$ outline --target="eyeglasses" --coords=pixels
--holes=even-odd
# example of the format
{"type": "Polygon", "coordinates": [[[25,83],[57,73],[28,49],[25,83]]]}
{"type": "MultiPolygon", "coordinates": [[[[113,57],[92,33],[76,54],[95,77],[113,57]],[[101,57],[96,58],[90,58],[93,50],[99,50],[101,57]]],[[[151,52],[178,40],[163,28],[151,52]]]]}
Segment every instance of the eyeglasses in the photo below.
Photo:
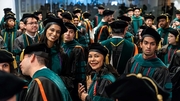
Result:
{"type": "Polygon", "coordinates": [[[35,22],[30,22],[32,23],[28,23],[26,24],[33,25],[37,25],[39,23],[35,22]]]}

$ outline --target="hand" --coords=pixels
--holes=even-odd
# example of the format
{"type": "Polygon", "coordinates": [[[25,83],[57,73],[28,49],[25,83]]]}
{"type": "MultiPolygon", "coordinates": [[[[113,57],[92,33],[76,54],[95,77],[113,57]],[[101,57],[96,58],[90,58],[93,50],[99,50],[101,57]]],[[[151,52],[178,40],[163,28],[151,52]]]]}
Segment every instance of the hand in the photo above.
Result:
{"type": "Polygon", "coordinates": [[[86,93],[84,85],[83,86],[80,82],[78,85],[78,95],[81,100],[85,101],[85,99],[88,94],[86,93]]]}

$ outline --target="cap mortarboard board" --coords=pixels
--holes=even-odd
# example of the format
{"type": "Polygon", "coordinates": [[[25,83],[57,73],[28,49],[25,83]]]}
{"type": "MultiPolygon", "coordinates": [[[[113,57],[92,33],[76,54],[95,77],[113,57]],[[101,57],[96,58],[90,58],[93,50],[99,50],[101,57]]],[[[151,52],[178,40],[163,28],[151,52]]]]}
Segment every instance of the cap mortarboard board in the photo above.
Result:
{"type": "Polygon", "coordinates": [[[132,8],[128,8],[126,12],[133,11],[135,10],[132,8]]]}
{"type": "Polygon", "coordinates": [[[95,51],[102,54],[105,58],[108,53],[108,50],[99,43],[92,43],[89,48],[89,53],[91,51],[95,51]]]}
{"type": "Polygon", "coordinates": [[[13,16],[15,15],[9,14],[4,16],[4,21],[5,21],[11,18],[12,19],[16,20],[17,19],[13,16]]]}
{"type": "Polygon", "coordinates": [[[125,77],[120,78],[110,85],[108,85],[105,89],[108,96],[118,99],[120,101],[163,101],[161,100],[166,101],[168,99],[169,95],[170,94],[161,87],[152,79],[148,77],[142,76],[142,74],[127,74],[129,75],[125,75],[125,77]]]}
{"type": "Polygon", "coordinates": [[[49,55],[49,48],[45,45],[47,44],[41,43],[36,43],[38,44],[33,44],[29,46],[26,47],[25,50],[23,50],[22,54],[21,52],[20,60],[22,60],[25,54],[32,54],[32,53],[38,56],[48,59],[49,55]]]}
{"type": "Polygon", "coordinates": [[[75,25],[70,22],[65,22],[67,23],[64,23],[67,29],[73,29],[76,34],[77,29],[75,25]]]}
{"type": "Polygon", "coordinates": [[[177,11],[176,9],[176,14],[180,14],[180,9],[178,9],[177,11]]]}
{"type": "Polygon", "coordinates": [[[98,8],[99,9],[105,9],[103,5],[99,5],[98,8]]]}
{"type": "Polygon", "coordinates": [[[136,7],[132,10],[134,11],[138,9],[140,12],[141,10],[141,8],[137,7],[136,7]]]}
{"type": "Polygon", "coordinates": [[[12,53],[11,53],[8,51],[4,49],[0,49],[0,63],[7,62],[12,62],[15,69],[16,67],[17,69],[17,65],[16,60],[12,53]]]}
{"type": "Polygon", "coordinates": [[[66,12],[62,13],[62,17],[67,19],[72,20],[72,14],[68,11],[64,11],[66,12]]]}
{"type": "Polygon", "coordinates": [[[86,10],[82,15],[84,19],[85,17],[85,19],[90,17],[92,15],[88,12],[86,10]]]}
{"type": "Polygon", "coordinates": [[[31,18],[29,17],[34,18],[36,18],[34,19],[39,20],[39,18],[33,14],[29,13],[24,13],[26,14],[23,14],[21,21],[24,21],[25,18],[31,18]]]}
{"type": "Polygon", "coordinates": [[[11,8],[4,8],[3,11],[4,9],[4,14],[9,13],[7,12],[11,12],[11,8]]]}
{"type": "Polygon", "coordinates": [[[82,10],[80,8],[76,8],[73,10],[73,14],[80,13],[82,13],[82,10]]]}
{"type": "Polygon", "coordinates": [[[62,12],[63,14],[64,10],[62,9],[58,9],[57,12],[62,12]]]}
{"type": "Polygon", "coordinates": [[[37,15],[42,14],[42,11],[36,11],[35,10],[34,15],[39,16],[37,15]]]}
{"type": "Polygon", "coordinates": [[[179,41],[179,36],[180,34],[178,30],[176,29],[168,29],[168,31],[176,37],[176,41],[179,41]]]}
{"type": "Polygon", "coordinates": [[[145,14],[144,17],[145,20],[150,19],[154,20],[155,18],[155,16],[151,14],[145,14]]]}
{"type": "Polygon", "coordinates": [[[111,15],[115,12],[113,10],[105,9],[103,12],[103,16],[106,16],[111,15]]]}
{"type": "Polygon", "coordinates": [[[168,14],[162,14],[157,17],[157,21],[159,21],[161,19],[166,19],[168,23],[169,19],[171,19],[171,16],[168,14]]]}
{"type": "Polygon", "coordinates": [[[158,32],[154,29],[150,27],[148,27],[142,31],[141,35],[142,37],[149,36],[153,37],[156,41],[158,44],[160,42],[161,38],[161,37],[158,32]]]}
{"type": "Polygon", "coordinates": [[[112,22],[110,25],[111,28],[114,33],[120,33],[121,31],[121,29],[123,29],[128,26],[128,23],[125,21],[121,20],[117,20],[117,21],[112,22]]]}
{"type": "Polygon", "coordinates": [[[117,16],[118,19],[129,22],[131,21],[131,18],[127,16],[123,16],[125,15],[118,17],[117,16]]]}
{"type": "Polygon", "coordinates": [[[6,100],[12,97],[16,94],[20,92],[26,84],[26,82],[25,82],[19,78],[12,74],[4,72],[5,71],[0,71],[0,100],[2,99],[6,99],[6,100]]]}
{"type": "Polygon", "coordinates": [[[57,23],[61,28],[61,35],[65,33],[67,30],[67,29],[64,24],[62,20],[62,19],[55,17],[51,17],[47,18],[47,19],[43,21],[43,25],[46,26],[48,23],[53,22],[57,23]]]}

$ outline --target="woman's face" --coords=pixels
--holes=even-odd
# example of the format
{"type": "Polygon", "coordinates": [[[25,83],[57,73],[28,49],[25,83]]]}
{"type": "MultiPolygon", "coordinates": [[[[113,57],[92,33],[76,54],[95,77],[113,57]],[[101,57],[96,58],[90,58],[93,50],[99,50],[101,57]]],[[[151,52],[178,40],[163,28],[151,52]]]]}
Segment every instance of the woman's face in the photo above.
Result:
{"type": "Polygon", "coordinates": [[[98,71],[102,68],[104,61],[104,56],[101,54],[97,52],[91,51],[90,50],[88,57],[88,63],[91,67],[93,70],[98,71]]]}
{"type": "Polygon", "coordinates": [[[176,39],[174,35],[170,33],[168,35],[168,40],[169,44],[174,45],[176,45],[176,39]]]}
{"type": "Polygon", "coordinates": [[[24,29],[24,22],[20,21],[19,25],[20,29],[24,29]]]}
{"type": "Polygon", "coordinates": [[[61,33],[61,29],[59,25],[53,24],[46,30],[46,36],[48,40],[48,41],[53,42],[54,42],[59,39],[61,33]]]}
{"type": "Polygon", "coordinates": [[[10,64],[6,62],[2,63],[0,63],[0,70],[2,71],[6,71],[4,72],[10,73],[10,64]]]}
{"type": "Polygon", "coordinates": [[[64,40],[65,42],[69,42],[73,40],[75,36],[75,31],[73,29],[69,29],[68,27],[68,31],[64,33],[64,40]]]}
{"type": "Polygon", "coordinates": [[[9,27],[14,27],[15,26],[15,22],[14,19],[10,19],[12,18],[8,19],[7,24],[9,27]]]}

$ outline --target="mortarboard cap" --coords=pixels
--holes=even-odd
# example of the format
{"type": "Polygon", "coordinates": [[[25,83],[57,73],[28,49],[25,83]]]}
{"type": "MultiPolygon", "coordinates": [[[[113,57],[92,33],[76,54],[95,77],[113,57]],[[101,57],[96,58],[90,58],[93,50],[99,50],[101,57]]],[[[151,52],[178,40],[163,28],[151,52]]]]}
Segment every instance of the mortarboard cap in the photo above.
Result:
{"type": "Polygon", "coordinates": [[[148,27],[142,31],[141,36],[143,37],[150,36],[155,39],[158,44],[161,40],[161,37],[158,32],[154,29],[150,27],[148,27]]]}
{"type": "Polygon", "coordinates": [[[82,10],[80,8],[76,8],[73,10],[73,14],[80,13],[82,13],[82,10]]]}
{"type": "Polygon", "coordinates": [[[166,101],[168,99],[169,95],[170,94],[161,87],[152,79],[148,77],[142,76],[142,74],[130,74],[126,75],[123,75],[125,76],[117,80],[113,83],[107,86],[105,89],[108,96],[111,97],[118,99],[120,101],[166,101]]]}
{"type": "Polygon", "coordinates": [[[21,20],[22,21],[24,22],[25,17],[26,18],[31,18],[29,17],[35,18],[38,22],[39,18],[35,15],[30,13],[24,13],[21,20]]]}
{"type": "Polygon", "coordinates": [[[52,16],[43,21],[43,25],[46,26],[48,23],[53,22],[57,23],[61,28],[61,35],[65,33],[66,31],[67,33],[67,29],[64,24],[62,20],[62,19],[55,17],[52,16]]]}
{"type": "Polygon", "coordinates": [[[179,40],[179,36],[180,34],[178,30],[176,29],[169,29],[168,31],[176,37],[176,41],[178,42],[179,40]]]}
{"type": "Polygon", "coordinates": [[[3,72],[5,71],[0,71],[0,100],[6,101],[8,99],[12,97],[16,94],[20,92],[26,84],[27,83],[23,81],[25,80],[22,80],[14,75],[9,73],[3,72]]]}
{"type": "Polygon", "coordinates": [[[161,19],[166,19],[168,23],[168,21],[172,18],[171,17],[170,15],[166,13],[167,14],[162,14],[157,17],[157,21],[159,21],[161,19]]]}
{"type": "Polygon", "coordinates": [[[72,20],[72,14],[68,11],[64,11],[66,12],[62,13],[62,17],[68,19],[68,20],[72,20]]]}
{"type": "Polygon", "coordinates": [[[141,8],[137,7],[136,7],[132,10],[134,11],[138,9],[140,12],[141,10],[141,8]]]}
{"type": "Polygon", "coordinates": [[[178,9],[177,11],[176,9],[176,14],[180,14],[180,9],[178,9]]]}
{"type": "Polygon", "coordinates": [[[9,14],[4,16],[4,21],[5,21],[11,18],[12,19],[16,20],[16,17],[15,19],[14,15],[9,14]]]}
{"type": "Polygon", "coordinates": [[[75,25],[70,22],[66,22],[65,25],[67,29],[73,29],[76,34],[77,29],[75,25]]]}
{"type": "Polygon", "coordinates": [[[35,10],[34,15],[39,16],[37,15],[42,14],[42,11],[36,11],[35,10]]]}
{"type": "Polygon", "coordinates": [[[88,12],[86,10],[82,15],[84,19],[85,17],[85,19],[90,17],[92,15],[88,12]]]}
{"type": "Polygon", "coordinates": [[[117,18],[117,19],[129,22],[131,21],[131,18],[127,16],[123,16],[125,15],[118,17],[117,18]]]}
{"type": "Polygon", "coordinates": [[[49,51],[50,51],[48,47],[47,48],[46,44],[42,43],[36,43],[38,44],[33,44],[29,46],[26,47],[24,51],[23,49],[23,53],[22,51],[20,58],[22,60],[25,54],[32,54],[32,53],[38,56],[48,59],[49,55],[49,51]]]}
{"type": "Polygon", "coordinates": [[[5,16],[8,12],[12,12],[11,9],[12,8],[5,8],[3,9],[4,11],[5,16]]]}
{"type": "Polygon", "coordinates": [[[58,9],[57,12],[62,12],[63,14],[64,10],[62,9],[58,9]]]}
{"type": "Polygon", "coordinates": [[[120,33],[121,31],[121,29],[123,29],[128,26],[128,23],[125,21],[121,20],[117,20],[117,21],[112,22],[110,25],[111,28],[114,33],[120,33]]]}
{"type": "Polygon", "coordinates": [[[108,53],[108,50],[99,43],[92,43],[89,48],[89,51],[95,51],[102,54],[105,58],[108,53]]]}
{"type": "Polygon", "coordinates": [[[103,5],[99,5],[98,8],[99,9],[105,9],[103,5]]]}
{"type": "Polygon", "coordinates": [[[155,16],[151,14],[145,14],[144,17],[145,20],[150,19],[154,20],[155,18],[155,16]]]}
{"type": "Polygon", "coordinates": [[[126,12],[133,11],[135,10],[132,8],[128,8],[126,12]]]}
{"type": "Polygon", "coordinates": [[[103,16],[106,16],[111,15],[115,12],[114,11],[107,9],[106,8],[103,12],[103,16]]]}

